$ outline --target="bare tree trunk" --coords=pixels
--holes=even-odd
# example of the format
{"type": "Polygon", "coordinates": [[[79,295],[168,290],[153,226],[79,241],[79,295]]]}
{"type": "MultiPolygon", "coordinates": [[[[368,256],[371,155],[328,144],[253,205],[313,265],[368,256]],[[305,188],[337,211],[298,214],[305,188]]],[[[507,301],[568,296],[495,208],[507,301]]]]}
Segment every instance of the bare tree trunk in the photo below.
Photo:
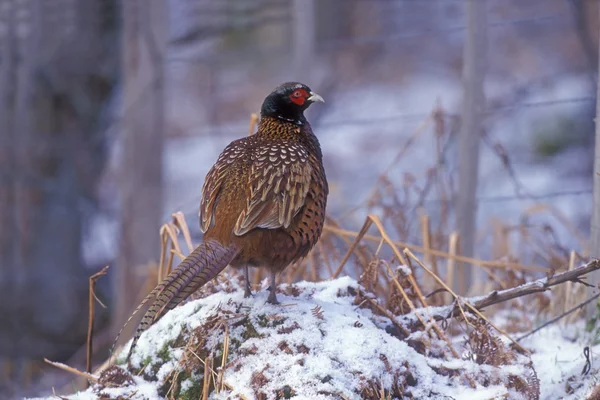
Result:
{"type": "Polygon", "coordinates": [[[4,285],[10,275],[10,271],[16,264],[16,224],[14,193],[15,160],[14,156],[15,136],[14,125],[16,81],[16,42],[15,37],[16,23],[14,6],[12,1],[2,1],[0,11],[0,22],[5,28],[5,33],[0,39],[0,133],[0,276],[0,284],[4,285]]]}
{"type": "Polygon", "coordinates": [[[294,51],[293,62],[294,80],[304,82],[310,85],[311,73],[310,75],[311,68],[315,55],[315,38],[316,34],[315,11],[315,4],[314,0],[293,0],[293,53],[294,51]]]}
{"type": "MultiPolygon", "coordinates": [[[[0,295],[0,301],[11,301],[15,293],[11,271],[21,269],[17,257],[18,241],[17,232],[17,220],[15,192],[16,161],[14,151],[16,146],[15,115],[16,108],[17,46],[15,35],[17,29],[16,17],[16,8],[13,1],[1,1],[0,6],[0,22],[5,28],[4,34],[0,38],[0,162],[0,291],[4,294],[0,295]]],[[[0,316],[0,322],[8,332],[0,338],[4,343],[0,343],[0,361],[4,364],[12,360],[14,356],[8,350],[8,344],[15,339],[17,328],[8,324],[15,315],[10,313],[0,316]]],[[[0,393],[3,389],[0,385],[0,393]]]]}
{"type": "Polygon", "coordinates": [[[590,71],[595,71],[592,74],[592,79],[595,83],[596,80],[595,73],[597,71],[599,54],[598,47],[598,43],[594,36],[598,34],[592,25],[593,11],[597,5],[587,0],[571,0],[569,3],[573,13],[575,30],[581,44],[582,50],[589,66],[590,71]]]}
{"type": "MultiPolygon", "coordinates": [[[[479,167],[479,151],[480,135],[482,131],[485,108],[485,100],[483,88],[486,66],[487,20],[487,2],[483,0],[465,0],[466,13],[468,30],[464,50],[463,78],[464,96],[462,119],[462,127],[459,138],[459,186],[456,207],[456,223],[461,239],[461,251],[464,256],[473,257],[476,228],[477,202],[476,198],[479,167]]],[[[463,295],[473,282],[473,267],[463,263],[456,279],[456,289],[463,295]]]]}
{"type": "MultiPolygon", "coordinates": [[[[112,30],[103,24],[110,18],[104,11],[113,2],[102,0],[82,2],[17,0],[0,3],[3,26],[7,28],[2,39],[0,106],[0,324],[0,357],[21,365],[46,357],[65,360],[85,341],[87,322],[80,316],[86,312],[87,272],[83,267],[81,245],[83,220],[86,214],[82,205],[93,200],[96,182],[105,160],[102,150],[102,131],[99,127],[101,111],[111,94],[115,71],[109,49],[115,45],[103,35],[112,30]]],[[[18,369],[12,378],[17,383],[20,378],[18,369]]]]}
{"type": "MultiPolygon", "coordinates": [[[[600,78],[597,82],[596,109],[595,128],[595,150],[593,176],[593,212],[591,224],[591,233],[590,256],[593,258],[600,258],[600,169],[600,78]]],[[[598,290],[598,286],[600,283],[600,271],[595,271],[590,276],[590,283],[597,288],[589,288],[589,292],[590,296],[594,295],[598,290]]],[[[591,302],[586,308],[586,316],[590,318],[598,314],[597,308],[598,302],[591,302]]]]}
{"type": "Polygon", "coordinates": [[[121,198],[121,235],[118,262],[118,270],[114,277],[115,312],[113,316],[113,329],[117,331],[131,312],[141,287],[136,269],[147,266],[150,262],[157,261],[160,250],[159,230],[161,223],[163,200],[162,186],[163,182],[162,165],[164,121],[164,57],[166,46],[168,11],[168,2],[161,0],[142,1],[138,0],[123,1],[124,24],[122,46],[123,61],[124,115],[121,170],[119,186],[121,198]]]}

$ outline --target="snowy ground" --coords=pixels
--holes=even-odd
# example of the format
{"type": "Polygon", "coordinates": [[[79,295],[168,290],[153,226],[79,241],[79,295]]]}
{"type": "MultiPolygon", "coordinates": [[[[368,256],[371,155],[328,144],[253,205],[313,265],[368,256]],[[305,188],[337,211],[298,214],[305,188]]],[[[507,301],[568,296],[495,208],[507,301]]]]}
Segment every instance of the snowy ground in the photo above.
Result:
{"type": "Polygon", "coordinates": [[[575,324],[567,328],[553,325],[526,339],[522,344],[532,352],[531,357],[510,349],[506,340],[478,355],[480,363],[475,362],[471,349],[465,346],[464,336],[451,340],[460,356],[456,358],[451,355],[446,344],[439,340],[428,339],[423,347],[414,344],[423,338],[420,331],[401,339],[393,330],[388,318],[374,315],[371,311],[356,305],[358,284],[349,277],[332,281],[281,286],[280,305],[265,304],[267,293],[263,290],[250,299],[243,299],[243,291],[235,285],[201,299],[192,301],[168,313],[143,335],[131,361],[134,383],[124,388],[95,387],[69,397],[82,400],[122,396],[133,399],[160,399],[173,389],[181,399],[198,398],[201,391],[203,360],[213,352],[217,383],[222,378],[222,393],[211,393],[210,399],[242,398],[249,399],[349,399],[376,398],[382,387],[389,393],[399,393],[418,399],[537,399],[537,385],[530,361],[539,379],[540,399],[584,399],[594,383],[600,364],[593,356],[600,352],[600,345],[591,348],[591,370],[585,377],[580,374],[586,362],[582,352],[587,340],[582,324],[575,324]],[[218,375],[226,336],[229,340],[227,361],[222,377],[218,375]],[[480,360],[493,352],[493,362],[480,360]]]}
{"type": "Polygon", "coordinates": [[[592,363],[590,372],[583,378],[582,373],[587,362],[584,356],[584,348],[587,344],[588,339],[585,332],[583,323],[578,323],[565,327],[559,324],[552,325],[523,340],[523,344],[532,352],[532,358],[537,374],[541,381],[541,399],[586,399],[591,387],[595,384],[600,384],[599,374],[600,364],[600,345],[598,344],[590,348],[590,357],[592,363]]]}

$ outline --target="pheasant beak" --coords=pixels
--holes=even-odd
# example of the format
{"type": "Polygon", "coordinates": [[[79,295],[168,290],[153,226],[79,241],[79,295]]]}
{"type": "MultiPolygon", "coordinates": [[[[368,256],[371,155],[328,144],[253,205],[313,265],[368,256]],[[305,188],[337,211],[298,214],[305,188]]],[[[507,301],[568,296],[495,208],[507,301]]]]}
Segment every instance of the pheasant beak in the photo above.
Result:
{"type": "Polygon", "coordinates": [[[313,102],[319,102],[323,103],[325,102],[323,98],[319,95],[311,91],[310,93],[310,97],[307,98],[308,101],[313,102]]]}

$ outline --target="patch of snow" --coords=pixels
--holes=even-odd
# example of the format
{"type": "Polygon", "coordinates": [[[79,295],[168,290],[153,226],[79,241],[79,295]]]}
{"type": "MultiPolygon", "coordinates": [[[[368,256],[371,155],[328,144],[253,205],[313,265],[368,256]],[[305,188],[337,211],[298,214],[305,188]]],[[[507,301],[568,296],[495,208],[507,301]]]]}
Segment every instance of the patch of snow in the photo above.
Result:
{"type": "MultiPolygon", "coordinates": [[[[421,354],[407,342],[384,329],[392,325],[389,320],[355,304],[355,295],[360,288],[356,281],[348,277],[338,279],[316,283],[305,282],[280,286],[279,305],[266,304],[267,291],[257,292],[253,298],[245,299],[241,287],[228,292],[222,291],[187,303],[169,312],[143,334],[131,360],[135,375],[141,370],[141,376],[134,376],[135,384],[122,388],[92,388],[68,398],[95,399],[94,392],[112,397],[133,395],[133,399],[155,399],[176,371],[183,372],[181,361],[195,331],[203,342],[196,351],[221,351],[226,324],[230,340],[229,355],[223,377],[226,389],[220,393],[212,393],[209,399],[225,399],[240,396],[254,400],[261,392],[269,399],[275,399],[282,390],[294,391],[294,399],[360,399],[363,390],[380,384],[389,391],[395,382],[403,382],[402,393],[410,393],[415,399],[450,398],[470,400],[503,397],[518,398],[519,394],[505,385],[497,383],[483,385],[482,381],[473,378],[474,387],[469,386],[465,376],[481,376],[506,382],[509,376],[527,376],[530,371],[528,357],[518,354],[511,365],[494,366],[476,363],[470,357],[459,358],[421,354]],[[440,370],[460,371],[444,375],[440,370]],[[222,322],[214,324],[215,318],[222,322]]],[[[183,380],[180,394],[202,381],[202,371],[197,370],[183,380]]],[[[410,336],[414,340],[433,340],[421,330],[410,336]]],[[[214,367],[219,371],[220,359],[218,355],[214,367]]],[[[129,350],[126,345],[121,357],[129,350]]]]}
{"type": "MultiPolygon", "coordinates": [[[[163,398],[158,395],[155,385],[149,382],[145,382],[142,378],[134,377],[135,383],[135,387],[134,391],[130,386],[124,387],[107,387],[102,390],[102,394],[106,396],[111,396],[108,398],[117,398],[120,396],[134,400],[157,400],[163,398]]],[[[99,397],[93,397],[93,399],[97,399],[99,397]]]]}
{"type": "Polygon", "coordinates": [[[408,267],[404,265],[399,265],[398,267],[397,265],[397,270],[401,272],[403,276],[407,276],[412,274],[412,270],[408,267]]]}
{"type": "Polygon", "coordinates": [[[582,371],[586,362],[583,352],[584,347],[588,345],[589,339],[582,322],[577,322],[565,326],[559,323],[551,325],[524,339],[521,343],[532,352],[531,358],[538,376],[541,381],[541,400],[566,399],[574,400],[584,398],[584,393],[590,391],[593,386],[598,384],[596,377],[600,369],[600,343],[590,347],[592,364],[590,373],[582,377],[582,371]],[[573,389],[570,392],[566,391],[569,387],[573,389]]]}

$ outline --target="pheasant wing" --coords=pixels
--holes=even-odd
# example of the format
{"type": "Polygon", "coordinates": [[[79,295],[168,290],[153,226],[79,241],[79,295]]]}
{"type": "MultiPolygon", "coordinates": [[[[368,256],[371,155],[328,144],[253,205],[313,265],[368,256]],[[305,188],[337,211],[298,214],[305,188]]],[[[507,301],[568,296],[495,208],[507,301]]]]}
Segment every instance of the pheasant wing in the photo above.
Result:
{"type": "Polygon", "coordinates": [[[304,148],[296,144],[283,142],[269,146],[257,148],[254,153],[251,165],[249,188],[246,205],[238,217],[233,234],[242,235],[255,228],[276,229],[282,227],[288,229],[294,217],[303,206],[310,186],[312,169],[308,160],[308,153],[304,148]]]}
{"type": "Polygon", "coordinates": [[[222,185],[227,176],[227,172],[231,164],[243,156],[244,151],[242,142],[245,138],[233,142],[226,147],[220,155],[216,162],[209,171],[206,177],[202,190],[202,197],[199,211],[201,232],[205,233],[214,223],[214,210],[220,194],[222,185]]]}

